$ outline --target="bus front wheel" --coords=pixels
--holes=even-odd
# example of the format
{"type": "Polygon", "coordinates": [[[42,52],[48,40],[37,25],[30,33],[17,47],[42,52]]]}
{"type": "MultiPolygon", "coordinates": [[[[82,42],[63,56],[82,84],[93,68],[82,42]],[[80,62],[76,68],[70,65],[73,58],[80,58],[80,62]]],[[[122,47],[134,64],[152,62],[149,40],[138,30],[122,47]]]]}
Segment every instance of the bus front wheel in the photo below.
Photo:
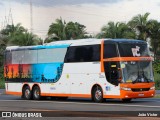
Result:
{"type": "Polygon", "coordinates": [[[33,89],[33,99],[35,100],[39,100],[41,97],[40,92],[40,88],[37,86],[36,85],[33,89]]]}
{"type": "Polygon", "coordinates": [[[103,95],[102,88],[98,86],[94,87],[92,96],[94,101],[95,102],[99,103],[103,102],[104,98],[103,100],[103,95]]]}
{"type": "Polygon", "coordinates": [[[23,89],[23,93],[22,91],[23,95],[23,98],[26,100],[30,100],[32,98],[32,94],[30,89],[29,86],[25,86],[23,89]]]}

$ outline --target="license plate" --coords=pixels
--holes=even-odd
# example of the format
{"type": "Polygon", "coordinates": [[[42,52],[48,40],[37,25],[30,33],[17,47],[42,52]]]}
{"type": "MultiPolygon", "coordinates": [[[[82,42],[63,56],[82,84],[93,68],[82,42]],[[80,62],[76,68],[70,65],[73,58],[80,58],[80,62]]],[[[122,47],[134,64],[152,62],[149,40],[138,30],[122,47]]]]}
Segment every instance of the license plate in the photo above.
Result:
{"type": "Polygon", "coordinates": [[[144,94],[138,94],[138,96],[144,96],[144,94]]]}

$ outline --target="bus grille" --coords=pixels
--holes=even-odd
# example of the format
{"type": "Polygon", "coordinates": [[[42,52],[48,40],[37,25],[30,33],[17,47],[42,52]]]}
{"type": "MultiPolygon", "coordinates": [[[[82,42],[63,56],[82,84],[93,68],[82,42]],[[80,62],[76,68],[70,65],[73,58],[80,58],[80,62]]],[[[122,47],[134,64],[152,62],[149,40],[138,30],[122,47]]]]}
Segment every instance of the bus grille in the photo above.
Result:
{"type": "Polygon", "coordinates": [[[138,92],[145,91],[149,91],[150,88],[132,88],[131,90],[134,92],[138,92]]]}

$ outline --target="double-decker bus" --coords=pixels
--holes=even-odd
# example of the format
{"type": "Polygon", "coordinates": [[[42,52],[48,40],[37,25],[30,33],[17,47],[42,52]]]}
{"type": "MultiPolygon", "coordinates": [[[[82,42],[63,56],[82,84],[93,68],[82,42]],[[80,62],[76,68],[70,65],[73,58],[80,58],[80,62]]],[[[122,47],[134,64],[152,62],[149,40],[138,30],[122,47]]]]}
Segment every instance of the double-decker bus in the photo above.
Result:
{"type": "Polygon", "coordinates": [[[25,46],[21,47],[17,46],[7,47],[5,53],[5,59],[4,72],[6,93],[9,94],[23,96],[21,97],[28,100],[31,99],[38,100],[42,97],[46,96],[55,97],[63,99],[70,97],[90,98],[96,102],[101,102],[105,99],[109,98],[113,98],[120,99],[127,102],[135,98],[147,98],[155,96],[155,85],[153,76],[152,65],[152,59],[150,56],[148,46],[146,42],[139,40],[115,39],[83,39],[81,40],[72,40],[53,42],[44,45],[36,46],[25,46]]]}

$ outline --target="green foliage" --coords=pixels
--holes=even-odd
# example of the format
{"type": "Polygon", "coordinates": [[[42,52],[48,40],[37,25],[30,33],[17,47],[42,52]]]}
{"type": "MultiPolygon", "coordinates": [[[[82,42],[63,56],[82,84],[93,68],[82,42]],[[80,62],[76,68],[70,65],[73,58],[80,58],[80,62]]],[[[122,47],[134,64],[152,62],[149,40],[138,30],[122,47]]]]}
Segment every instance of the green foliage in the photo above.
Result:
{"type": "Polygon", "coordinates": [[[33,34],[28,32],[28,30],[23,27],[19,22],[17,25],[7,25],[6,28],[5,28],[0,31],[0,36],[1,34],[0,39],[1,43],[5,44],[5,46],[12,45],[26,46],[33,45],[38,45],[39,43],[40,42],[36,40],[38,40],[41,38],[37,38],[39,37],[33,34]]]}
{"type": "Polygon", "coordinates": [[[98,34],[97,37],[100,38],[130,38],[134,39],[135,38],[135,34],[132,30],[127,24],[120,22],[115,23],[113,22],[109,22],[107,25],[102,27],[101,31],[102,32],[98,34]]]}
{"type": "Polygon", "coordinates": [[[77,22],[73,22],[71,21],[67,23],[60,18],[61,19],[56,19],[55,23],[53,23],[49,26],[48,35],[48,36],[45,41],[46,43],[48,42],[60,40],[64,40],[79,39],[85,38],[89,37],[85,34],[87,34],[85,30],[86,27],[83,25],[77,22]]]}
{"type": "Polygon", "coordinates": [[[4,88],[5,84],[4,86],[4,82],[3,69],[3,58],[4,57],[0,56],[0,89],[4,88]]]}
{"type": "Polygon", "coordinates": [[[149,34],[148,35],[149,31],[149,28],[148,30],[149,24],[148,17],[150,14],[151,13],[146,13],[143,15],[139,14],[133,17],[128,23],[128,25],[132,28],[133,28],[134,31],[138,33],[137,35],[137,39],[144,40],[146,40],[149,34]]]}
{"type": "Polygon", "coordinates": [[[2,73],[0,71],[0,77],[1,75],[0,80],[0,89],[4,89],[5,87],[5,83],[4,78],[2,73]]]}
{"type": "Polygon", "coordinates": [[[153,66],[154,72],[160,74],[160,60],[156,60],[153,62],[153,66]]]}
{"type": "Polygon", "coordinates": [[[160,90],[160,74],[156,73],[154,73],[155,86],[157,90],[160,90]]]}
{"type": "Polygon", "coordinates": [[[156,89],[159,89],[160,91],[160,60],[157,60],[153,62],[154,76],[155,81],[155,85],[156,89]]]}

